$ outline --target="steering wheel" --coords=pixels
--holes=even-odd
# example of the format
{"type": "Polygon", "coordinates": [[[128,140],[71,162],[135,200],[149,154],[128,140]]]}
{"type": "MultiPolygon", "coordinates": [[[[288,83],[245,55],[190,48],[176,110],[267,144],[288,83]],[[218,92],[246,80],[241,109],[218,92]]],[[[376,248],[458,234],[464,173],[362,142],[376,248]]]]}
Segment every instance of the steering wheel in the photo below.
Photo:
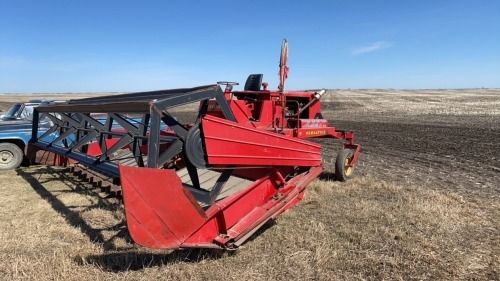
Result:
{"type": "Polygon", "coordinates": [[[225,90],[227,90],[231,91],[234,85],[238,85],[240,84],[236,82],[222,81],[218,81],[217,84],[220,85],[224,85],[226,86],[225,90]]]}

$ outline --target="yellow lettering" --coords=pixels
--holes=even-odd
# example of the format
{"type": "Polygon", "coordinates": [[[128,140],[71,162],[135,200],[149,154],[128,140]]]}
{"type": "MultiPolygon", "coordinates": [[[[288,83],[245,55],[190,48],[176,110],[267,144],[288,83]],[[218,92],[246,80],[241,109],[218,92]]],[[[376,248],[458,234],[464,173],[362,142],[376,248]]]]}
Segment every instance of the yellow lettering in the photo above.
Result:
{"type": "Polygon", "coordinates": [[[304,133],[308,136],[324,135],[326,135],[326,130],[315,130],[313,131],[307,131],[304,133]]]}

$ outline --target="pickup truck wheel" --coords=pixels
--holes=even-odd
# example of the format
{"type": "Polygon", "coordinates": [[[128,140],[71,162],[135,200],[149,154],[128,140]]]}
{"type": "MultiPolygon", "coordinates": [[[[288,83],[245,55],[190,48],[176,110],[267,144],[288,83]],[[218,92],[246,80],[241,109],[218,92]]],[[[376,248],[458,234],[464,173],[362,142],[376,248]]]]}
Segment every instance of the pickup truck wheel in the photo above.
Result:
{"type": "Polygon", "coordinates": [[[14,169],[20,166],[23,160],[23,153],[21,149],[16,145],[11,143],[0,143],[0,170],[7,170],[14,169]]]}

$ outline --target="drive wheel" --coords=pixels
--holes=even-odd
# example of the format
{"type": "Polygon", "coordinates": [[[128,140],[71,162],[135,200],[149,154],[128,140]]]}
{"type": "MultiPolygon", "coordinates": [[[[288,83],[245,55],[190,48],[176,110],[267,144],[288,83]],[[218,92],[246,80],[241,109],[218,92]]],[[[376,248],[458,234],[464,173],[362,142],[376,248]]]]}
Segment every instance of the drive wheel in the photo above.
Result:
{"type": "Polygon", "coordinates": [[[16,145],[11,143],[0,143],[0,170],[7,170],[14,169],[20,166],[23,160],[23,153],[21,149],[16,145]]]}
{"type": "Polygon", "coordinates": [[[338,181],[345,181],[351,178],[354,168],[349,166],[353,159],[354,155],[353,151],[348,149],[342,149],[338,154],[336,159],[335,168],[335,175],[338,181]]]}

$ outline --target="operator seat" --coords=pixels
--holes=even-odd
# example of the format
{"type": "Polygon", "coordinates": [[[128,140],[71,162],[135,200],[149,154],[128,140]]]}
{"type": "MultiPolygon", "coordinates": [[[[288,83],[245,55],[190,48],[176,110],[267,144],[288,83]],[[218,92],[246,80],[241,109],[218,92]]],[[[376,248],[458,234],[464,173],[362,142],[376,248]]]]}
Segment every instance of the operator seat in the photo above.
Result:
{"type": "Polygon", "coordinates": [[[244,87],[244,91],[259,91],[261,88],[261,86],[263,78],[263,74],[250,74],[247,79],[244,87]]]}

